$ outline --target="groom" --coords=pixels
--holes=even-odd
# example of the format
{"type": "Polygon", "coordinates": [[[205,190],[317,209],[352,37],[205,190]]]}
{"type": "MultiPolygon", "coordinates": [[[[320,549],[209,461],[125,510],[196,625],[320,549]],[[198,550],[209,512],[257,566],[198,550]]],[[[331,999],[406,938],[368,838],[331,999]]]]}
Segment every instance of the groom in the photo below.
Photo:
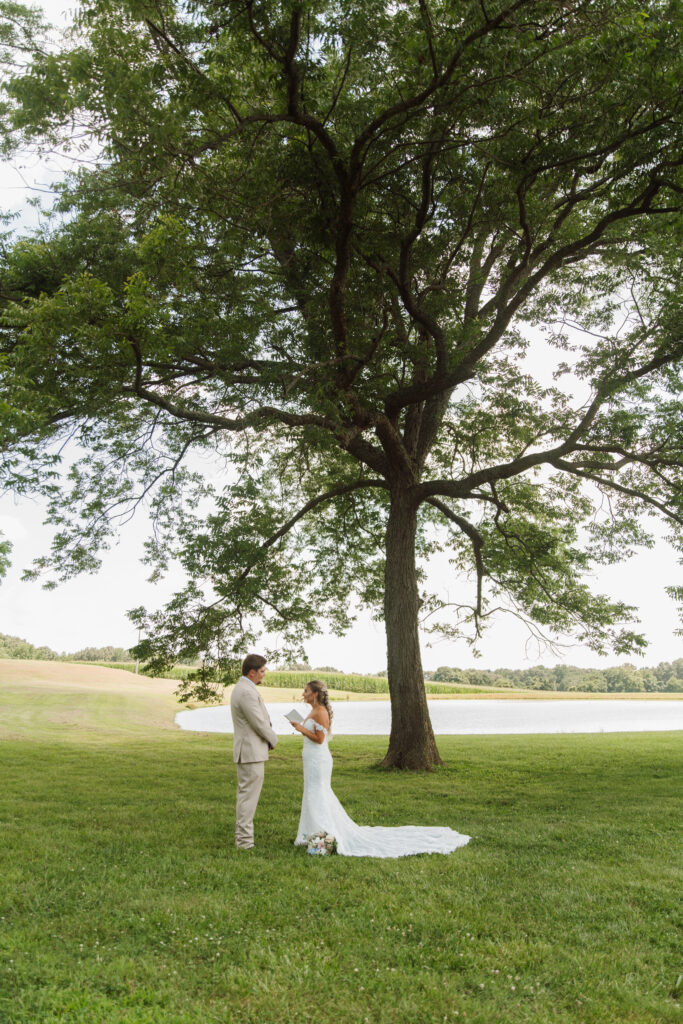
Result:
{"type": "Polygon", "coordinates": [[[233,757],[237,770],[237,788],[235,841],[237,849],[250,849],[254,847],[253,820],[263,783],[265,762],[268,758],[268,751],[276,746],[278,739],[272,727],[264,702],[257,690],[265,674],[266,659],[259,655],[249,654],[242,664],[242,675],[233,688],[230,702],[234,736],[233,757]]]}

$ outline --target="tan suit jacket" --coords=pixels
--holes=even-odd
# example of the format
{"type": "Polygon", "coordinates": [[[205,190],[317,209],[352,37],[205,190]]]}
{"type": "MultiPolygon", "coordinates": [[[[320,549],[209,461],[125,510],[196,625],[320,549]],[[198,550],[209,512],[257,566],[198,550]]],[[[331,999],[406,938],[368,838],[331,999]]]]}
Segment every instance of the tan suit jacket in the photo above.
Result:
{"type": "Polygon", "coordinates": [[[243,675],[234,686],[230,701],[234,737],[233,746],[233,760],[237,763],[268,761],[269,747],[274,749],[279,739],[272,728],[266,708],[255,684],[243,675]]]}

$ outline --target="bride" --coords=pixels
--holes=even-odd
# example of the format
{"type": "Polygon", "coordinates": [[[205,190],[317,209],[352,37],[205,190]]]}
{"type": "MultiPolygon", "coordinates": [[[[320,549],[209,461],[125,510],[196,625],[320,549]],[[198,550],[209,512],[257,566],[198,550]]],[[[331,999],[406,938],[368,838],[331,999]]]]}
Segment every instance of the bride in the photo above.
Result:
{"type": "Polygon", "coordinates": [[[303,697],[312,710],[303,723],[292,723],[294,728],[304,736],[303,751],[304,788],[301,813],[295,845],[307,845],[307,836],[321,829],[336,838],[338,854],[347,856],[388,858],[425,853],[449,853],[467,844],[470,838],[447,827],[420,827],[416,826],[384,827],[359,826],[349,817],[331,788],[331,778],[333,763],[328,744],[333,714],[325,685],[318,680],[311,680],[306,686],[303,697]]]}

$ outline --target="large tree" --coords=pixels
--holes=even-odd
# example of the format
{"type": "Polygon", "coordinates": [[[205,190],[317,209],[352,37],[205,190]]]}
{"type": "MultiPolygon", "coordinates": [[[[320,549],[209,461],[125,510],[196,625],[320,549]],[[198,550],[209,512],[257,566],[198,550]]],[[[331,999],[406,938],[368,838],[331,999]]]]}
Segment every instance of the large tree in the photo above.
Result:
{"type": "Polygon", "coordinates": [[[496,608],[505,607],[549,634],[570,632],[597,650],[631,651],[645,642],[628,624],[630,608],[589,590],[589,570],[648,541],[643,512],[667,520],[680,544],[683,443],[679,370],[683,346],[677,277],[681,246],[680,10],[665,0],[309,0],[87,0],[69,49],[41,57],[9,87],[25,142],[68,149],[83,162],[64,183],[45,229],[6,247],[1,275],[4,467],[10,486],[47,493],[57,533],[53,550],[37,568],[61,576],[92,569],[120,519],[147,500],[155,522],[147,554],[159,573],[175,555],[187,573],[187,586],[159,613],[134,613],[145,635],[139,649],[156,664],[198,655],[218,669],[264,629],[292,651],[325,620],[338,632],[347,627],[354,600],[373,607],[386,623],[393,724],[385,765],[427,768],[439,761],[425,701],[418,633],[422,625],[476,638],[496,608]],[[424,567],[433,550],[449,548],[460,595],[429,594],[424,567]],[[207,452],[225,468],[205,482],[195,452],[207,452]],[[60,477],[58,464],[67,437],[78,452],[60,477]]]}
{"type": "MultiPolygon", "coordinates": [[[[38,39],[45,35],[46,27],[37,9],[27,7],[12,0],[0,0],[0,69],[3,79],[23,71],[27,63],[39,50],[38,39]]],[[[0,101],[0,157],[12,151],[11,135],[12,103],[9,97],[2,97],[0,101]]],[[[10,564],[11,542],[5,539],[0,531],[0,577],[4,576],[10,564]]],[[[0,224],[10,224],[17,214],[0,209],[0,224]]]]}

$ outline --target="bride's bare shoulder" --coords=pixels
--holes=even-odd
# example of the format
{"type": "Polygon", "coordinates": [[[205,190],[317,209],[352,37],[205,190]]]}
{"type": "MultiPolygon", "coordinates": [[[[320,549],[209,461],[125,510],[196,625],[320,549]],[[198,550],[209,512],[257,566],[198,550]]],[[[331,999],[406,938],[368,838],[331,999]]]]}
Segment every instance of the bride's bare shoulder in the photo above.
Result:
{"type": "Polygon", "coordinates": [[[329,729],[330,723],[330,718],[327,709],[323,706],[317,706],[312,713],[312,715],[317,723],[321,725],[326,729],[329,729]]]}

